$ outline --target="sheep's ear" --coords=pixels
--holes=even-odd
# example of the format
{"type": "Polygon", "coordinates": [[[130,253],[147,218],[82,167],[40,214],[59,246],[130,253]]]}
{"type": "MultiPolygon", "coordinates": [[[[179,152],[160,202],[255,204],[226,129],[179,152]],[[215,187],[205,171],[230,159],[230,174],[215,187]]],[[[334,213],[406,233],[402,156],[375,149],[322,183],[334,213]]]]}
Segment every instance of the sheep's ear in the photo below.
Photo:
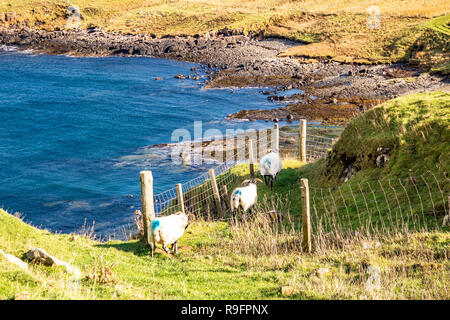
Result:
{"type": "Polygon", "coordinates": [[[257,178],[254,180],[257,182],[263,183],[263,181],[261,179],[257,178]]]}
{"type": "Polygon", "coordinates": [[[243,181],[242,184],[243,185],[247,184],[247,183],[251,180],[247,179],[243,181]]]}

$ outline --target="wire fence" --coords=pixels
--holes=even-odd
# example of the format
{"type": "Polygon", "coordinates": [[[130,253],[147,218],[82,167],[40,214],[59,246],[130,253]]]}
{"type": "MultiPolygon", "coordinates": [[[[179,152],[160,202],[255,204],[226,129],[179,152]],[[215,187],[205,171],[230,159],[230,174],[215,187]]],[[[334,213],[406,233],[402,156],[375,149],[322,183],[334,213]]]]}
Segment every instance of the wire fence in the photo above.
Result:
{"type": "Polygon", "coordinates": [[[348,234],[357,235],[364,235],[383,234],[389,236],[401,232],[438,230],[442,228],[444,217],[449,214],[449,207],[450,181],[446,174],[437,174],[430,171],[425,174],[419,175],[410,175],[405,178],[372,180],[363,182],[355,181],[350,181],[336,188],[318,188],[310,187],[311,217],[313,232],[319,240],[325,234],[335,236],[348,234]]]}
{"type": "MultiPolygon", "coordinates": [[[[230,211],[229,204],[229,196],[234,188],[240,185],[244,179],[244,175],[237,174],[232,170],[236,165],[248,162],[250,157],[249,150],[249,140],[253,140],[253,152],[255,161],[259,160],[270,151],[278,149],[281,158],[300,158],[300,145],[299,132],[298,128],[288,133],[281,132],[276,129],[267,129],[245,133],[232,139],[234,148],[229,149],[223,143],[215,144],[213,148],[207,146],[201,150],[201,156],[211,158],[222,163],[213,169],[216,179],[221,207],[219,211],[216,202],[210,174],[206,172],[195,178],[182,184],[181,188],[185,211],[199,217],[211,220],[228,220],[227,215],[230,211]],[[279,146],[277,146],[276,133],[279,137],[279,146]]],[[[328,137],[327,127],[320,127],[322,135],[317,134],[318,128],[310,125],[307,129],[306,144],[306,158],[308,162],[323,158],[337,140],[338,136],[328,137]]],[[[163,216],[172,214],[182,210],[176,186],[165,191],[154,195],[154,202],[155,216],[163,216]]],[[[112,231],[111,235],[128,235],[132,233],[133,223],[118,227],[112,231]]]]}
{"type": "MultiPolygon", "coordinates": [[[[340,243],[335,240],[347,236],[367,236],[380,234],[388,236],[401,232],[441,230],[443,226],[444,217],[448,217],[450,212],[450,180],[446,173],[440,174],[430,171],[424,174],[416,175],[410,174],[406,177],[394,179],[351,180],[337,187],[309,187],[312,237],[315,248],[330,247],[330,243],[340,243]]],[[[216,179],[219,201],[217,201],[210,173],[206,172],[191,180],[180,185],[184,204],[184,211],[197,217],[213,221],[230,220],[229,196],[235,187],[240,186],[248,171],[240,172],[241,168],[235,168],[236,164],[249,163],[249,137],[244,137],[243,144],[232,150],[233,157],[229,161],[227,158],[212,170],[216,179]]],[[[340,136],[320,128],[309,127],[306,139],[306,158],[308,162],[325,158],[340,136]]],[[[288,216],[293,214],[294,219],[289,218],[289,223],[301,233],[301,192],[295,188],[282,195],[283,201],[270,200],[278,205],[271,207],[271,212],[286,211],[288,216]],[[289,198],[289,208],[285,207],[289,198]]],[[[154,196],[155,216],[169,215],[183,210],[176,186],[154,196]]],[[[273,129],[259,131],[250,137],[254,142],[254,158],[256,162],[269,151],[276,148],[276,141],[273,129]]],[[[280,133],[279,139],[280,145],[279,151],[282,158],[298,158],[300,147],[298,131],[280,133]]],[[[134,223],[116,229],[113,234],[131,236],[134,223]]],[[[222,147],[209,154],[224,154],[229,151],[222,147]]]]}

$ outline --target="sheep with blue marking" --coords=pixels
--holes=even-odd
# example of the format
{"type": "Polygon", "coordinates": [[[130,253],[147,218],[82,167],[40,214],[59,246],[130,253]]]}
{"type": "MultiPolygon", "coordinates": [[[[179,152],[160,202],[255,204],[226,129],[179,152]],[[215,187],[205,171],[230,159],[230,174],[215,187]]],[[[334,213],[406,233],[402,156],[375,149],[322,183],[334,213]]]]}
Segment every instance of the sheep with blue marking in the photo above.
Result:
{"type": "Polygon", "coordinates": [[[176,255],[178,252],[178,239],[181,238],[188,227],[193,217],[193,215],[188,216],[182,212],[177,212],[177,213],[167,216],[160,217],[156,218],[150,222],[148,234],[148,242],[151,248],[151,255],[153,258],[153,253],[156,247],[156,243],[162,244],[162,247],[167,254],[171,253],[170,252],[167,246],[172,245],[171,249],[176,255]]]}
{"type": "Polygon", "coordinates": [[[257,201],[257,187],[256,183],[258,182],[262,183],[262,180],[258,179],[248,179],[242,182],[242,186],[234,189],[231,195],[230,204],[231,210],[234,216],[237,209],[241,208],[243,212],[246,212],[248,209],[251,213],[251,209],[257,201]]]}
{"type": "Polygon", "coordinates": [[[271,190],[273,190],[273,180],[276,180],[278,174],[282,168],[282,162],[278,152],[272,151],[266,155],[261,159],[259,168],[261,174],[264,178],[265,183],[268,187],[270,185],[271,190]]]}

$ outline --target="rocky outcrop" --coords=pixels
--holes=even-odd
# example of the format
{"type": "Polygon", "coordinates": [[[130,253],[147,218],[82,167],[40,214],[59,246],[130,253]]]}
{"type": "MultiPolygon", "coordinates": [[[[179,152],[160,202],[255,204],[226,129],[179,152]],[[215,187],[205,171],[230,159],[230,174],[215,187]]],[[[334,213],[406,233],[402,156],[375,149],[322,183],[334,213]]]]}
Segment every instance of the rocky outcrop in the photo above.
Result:
{"type": "Polygon", "coordinates": [[[76,267],[72,266],[68,263],[58,259],[50,255],[44,250],[39,248],[29,250],[26,254],[26,257],[28,261],[38,264],[41,264],[47,266],[61,266],[65,268],[67,272],[76,275],[81,275],[81,271],[76,267]]]}

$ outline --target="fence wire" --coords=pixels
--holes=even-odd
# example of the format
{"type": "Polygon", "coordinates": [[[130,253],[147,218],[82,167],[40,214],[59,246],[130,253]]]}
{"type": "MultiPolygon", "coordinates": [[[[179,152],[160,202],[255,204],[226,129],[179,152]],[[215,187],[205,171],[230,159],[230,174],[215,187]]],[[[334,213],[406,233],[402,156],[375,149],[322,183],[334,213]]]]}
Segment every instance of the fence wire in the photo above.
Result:
{"type": "Polygon", "coordinates": [[[445,174],[438,176],[431,171],[426,174],[404,178],[375,180],[368,182],[350,181],[337,188],[318,188],[310,187],[310,199],[312,232],[320,247],[320,242],[330,236],[335,238],[344,235],[354,235],[367,236],[381,234],[389,236],[400,232],[441,230],[444,217],[449,214],[448,196],[450,192],[450,186],[449,181],[445,174]]]}

